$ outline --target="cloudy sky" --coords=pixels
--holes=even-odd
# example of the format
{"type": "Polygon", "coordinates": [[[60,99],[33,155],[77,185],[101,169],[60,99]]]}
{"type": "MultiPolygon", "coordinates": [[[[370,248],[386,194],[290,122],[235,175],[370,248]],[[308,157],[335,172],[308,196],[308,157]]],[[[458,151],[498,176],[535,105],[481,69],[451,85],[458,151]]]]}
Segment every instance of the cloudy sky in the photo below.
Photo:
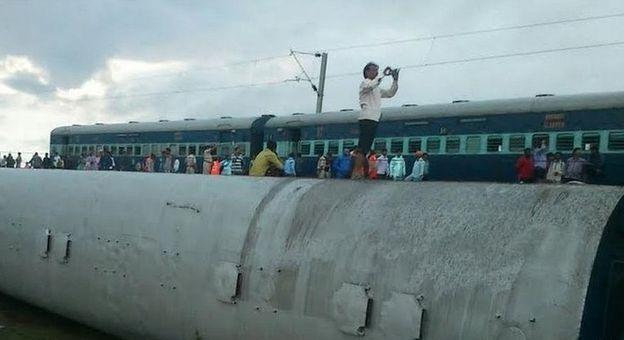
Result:
{"type": "MultiPolygon", "coordinates": [[[[158,1],[0,0],[0,152],[21,150],[26,152],[47,150],[50,130],[61,125],[182,119],[186,117],[247,116],[264,113],[283,114],[314,111],[316,99],[309,85],[303,82],[283,82],[301,75],[297,65],[288,55],[289,49],[308,51],[329,50],[329,58],[324,111],[357,107],[357,91],[362,65],[371,60],[383,65],[402,66],[624,41],[624,16],[464,36],[354,48],[343,47],[504,27],[624,13],[624,3],[620,0],[507,0],[297,1],[158,1]],[[258,62],[231,64],[251,60],[258,62]]],[[[460,99],[476,100],[528,96],[540,93],[567,94],[624,90],[624,45],[480,61],[403,69],[397,96],[383,104],[389,106],[407,103],[437,103],[460,99]]],[[[317,77],[320,61],[312,56],[300,56],[310,76],[317,77]]]]}

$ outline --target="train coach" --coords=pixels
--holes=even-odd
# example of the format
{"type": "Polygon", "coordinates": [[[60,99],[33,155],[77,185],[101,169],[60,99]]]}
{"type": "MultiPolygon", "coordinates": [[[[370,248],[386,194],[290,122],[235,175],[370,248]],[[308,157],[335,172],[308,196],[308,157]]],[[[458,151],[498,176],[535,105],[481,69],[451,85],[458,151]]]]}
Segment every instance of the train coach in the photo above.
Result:
{"type": "MultiPolygon", "coordinates": [[[[447,104],[424,105],[406,104],[400,107],[384,109],[373,148],[378,151],[386,148],[390,155],[404,155],[409,169],[412,163],[415,151],[422,150],[431,154],[430,178],[434,180],[449,180],[510,182],[515,180],[514,163],[525,148],[534,146],[538,141],[547,140],[549,152],[561,152],[566,158],[576,146],[588,153],[591,145],[597,145],[605,160],[605,184],[624,185],[624,92],[612,92],[561,96],[542,94],[534,97],[471,102],[460,99],[447,104]]],[[[116,158],[127,158],[135,162],[152,153],[157,154],[168,146],[176,157],[183,157],[192,152],[199,156],[208,145],[215,144],[219,155],[227,155],[234,145],[241,145],[247,157],[253,157],[268,140],[276,140],[278,156],[285,158],[290,152],[299,155],[298,174],[313,177],[319,154],[339,154],[346,148],[353,148],[358,142],[358,111],[342,110],[317,114],[298,113],[282,116],[265,115],[248,118],[229,118],[174,122],[140,123],[61,127],[51,133],[51,150],[73,158],[85,152],[108,148],[116,158]]]]}

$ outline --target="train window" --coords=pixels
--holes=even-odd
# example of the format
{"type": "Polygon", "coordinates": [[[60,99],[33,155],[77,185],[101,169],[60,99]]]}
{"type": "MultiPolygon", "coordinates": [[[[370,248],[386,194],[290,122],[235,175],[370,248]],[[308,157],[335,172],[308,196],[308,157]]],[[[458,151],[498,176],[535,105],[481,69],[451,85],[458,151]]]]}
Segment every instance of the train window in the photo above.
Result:
{"type": "Polygon", "coordinates": [[[458,137],[447,137],[446,142],[446,153],[458,153],[460,149],[460,138],[458,137]]]}
{"type": "Polygon", "coordinates": [[[124,155],[126,150],[124,146],[120,146],[118,149],[119,155],[124,155]]]}
{"type": "Polygon", "coordinates": [[[391,140],[390,147],[390,153],[393,154],[403,154],[404,144],[404,139],[402,138],[395,138],[391,140]]]}
{"type": "Polygon", "coordinates": [[[88,153],[88,147],[86,146],[82,146],[81,149],[81,153],[85,153],[84,154],[88,153]]]}
{"type": "Polygon", "coordinates": [[[511,135],[509,141],[509,148],[510,152],[521,152],[525,149],[526,143],[526,139],[524,135],[511,135]]]}
{"type": "Polygon", "coordinates": [[[118,147],[116,146],[111,146],[110,149],[112,155],[117,155],[118,153],[118,147]]]}
{"type": "Polygon", "coordinates": [[[135,145],[134,148],[134,155],[137,156],[141,156],[142,152],[141,154],[141,146],[137,145],[135,145]]]}
{"type": "Polygon", "coordinates": [[[339,150],[339,145],[338,141],[329,141],[328,150],[328,152],[334,154],[332,155],[337,155],[339,150]]]}
{"type": "Polygon", "coordinates": [[[542,141],[545,141],[547,146],[548,144],[549,146],[549,135],[547,134],[541,133],[539,134],[533,134],[532,139],[532,147],[538,147],[541,145],[542,141]]]}
{"type": "Polygon", "coordinates": [[[179,148],[179,155],[182,156],[186,156],[187,150],[187,146],[185,145],[180,145],[179,148]]]}
{"type": "Polygon", "coordinates": [[[611,132],[609,135],[608,145],[608,149],[614,151],[619,151],[624,150],[624,132],[611,132]]]}
{"type": "Polygon", "coordinates": [[[73,155],[74,147],[71,145],[67,147],[67,154],[69,155],[73,155]]]}
{"type": "Polygon", "coordinates": [[[302,142],[300,145],[300,151],[301,155],[306,156],[310,155],[311,147],[311,146],[310,142],[302,142]]]}
{"type": "Polygon", "coordinates": [[[133,146],[131,145],[127,145],[126,147],[126,151],[127,155],[131,156],[133,153],[133,146]]]}
{"type": "Polygon", "coordinates": [[[241,153],[241,155],[246,155],[247,151],[246,153],[246,144],[245,143],[237,145],[241,153]]]}
{"type": "Polygon", "coordinates": [[[172,156],[177,156],[178,154],[178,148],[177,144],[169,144],[168,149],[169,147],[172,156]]]}
{"type": "Polygon", "coordinates": [[[197,149],[196,145],[189,145],[188,148],[188,154],[192,154],[197,155],[197,149]]]}
{"type": "Polygon", "coordinates": [[[600,145],[600,134],[596,133],[586,133],[582,134],[582,145],[585,151],[586,150],[590,150],[591,146],[596,145],[599,149],[600,145]]]}
{"type": "Polygon", "coordinates": [[[385,139],[375,139],[374,142],[373,148],[376,152],[380,153],[383,149],[387,149],[387,143],[385,139]]]}
{"type": "Polygon", "coordinates": [[[502,136],[488,136],[487,139],[487,144],[486,149],[487,147],[487,152],[501,152],[502,150],[502,144],[503,140],[502,136]]]}
{"type": "Polygon", "coordinates": [[[151,147],[151,152],[155,154],[156,155],[160,155],[162,150],[161,151],[161,146],[158,144],[152,144],[151,147]]]}
{"type": "Polygon", "coordinates": [[[436,137],[429,137],[427,140],[427,152],[431,154],[439,153],[440,149],[440,138],[436,137]]]}
{"type": "Polygon", "coordinates": [[[556,150],[559,151],[572,151],[574,147],[574,135],[572,134],[567,133],[565,134],[557,134],[556,139],[556,150]]]}
{"type": "Polygon", "coordinates": [[[233,147],[232,143],[223,143],[218,146],[218,155],[224,156],[231,155],[233,151],[233,147]]]}
{"type": "Polygon", "coordinates": [[[479,153],[481,150],[481,136],[468,136],[466,139],[466,153],[479,153]]]}
{"type": "Polygon", "coordinates": [[[408,153],[411,154],[412,154],[422,149],[422,142],[421,138],[410,138],[408,141],[408,153]]]}
{"type": "Polygon", "coordinates": [[[93,145],[89,145],[88,148],[88,152],[90,153],[95,151],[95,146],[93,145]]]}
{"type": "Polygon", "coordinates": [[[208,145],[204,144],[200,144],[199,147],[198,151],[199,150],[197,155],[202,156],[203,156],[203,152],[208,148],[208,145]]]}
{"type": "Polygon", "coordinates": [[[350,149],[348,150],[352,150],[354,149],[356,145],[355,140],[344,140],[343,143],[343,151],[346,148],[350,149]]]}
{"type": "Polygon", "coordinates": [[[321,141],[315,141],[314,144],[314,155],[318,155],[319,156],[324,154],[325,150],[325,142],[321,141]]]}

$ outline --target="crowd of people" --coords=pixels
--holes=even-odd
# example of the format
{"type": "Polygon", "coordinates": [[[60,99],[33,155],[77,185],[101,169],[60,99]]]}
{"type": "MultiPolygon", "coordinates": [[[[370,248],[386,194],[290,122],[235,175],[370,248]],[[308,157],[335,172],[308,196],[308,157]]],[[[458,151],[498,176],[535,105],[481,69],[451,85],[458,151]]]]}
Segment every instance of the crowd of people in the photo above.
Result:
{"type": "MultiPolygon", "coordinates": [[[[406,176],[406,165],[403,156],[399,154],[389,159],[387,150],[383,149],[379,155],[373,150],[366,156],[359,147],[352,150],[345,148],[340,156],[335,157],[330,153],[320,156],[317,162],[316,171],[317,177],[321,179],[333,178],[340,179],[352,179],[356,180],[365,179],[375,180],[380,179],[419,181],[427,180],[429,172],[428,154],[420,151],[416,152],[416,160],[413,166],[411,174],[406,176]]],[[[275,152],[276,145],[274,141],[269,141],[266,148],[253,161],[249,172],[250,176],[296,176],[295,155],[291,153],[283,164],[275,152]]]]}
{"type": "Polygon", "coordinates": [[[50,169],[65,169],[65,162],[63,158],[55,152],[51,158],[47,152],[43,158],[36,152],[29,161],[25,162],[23,160],[21,152],[18,152],[16,158],[13,157],[12,153],[8,153],[8,155],[4,155],[0,160],[0,167],[5,168],[19,168],[50,169]]]}
{"type": "Polygon", "coordinates": [[[595,144],[590,147],[590,153],[588,161],[581,156],[581,148],[574,148],[571,157],[564,161],[560,152],[553,153],[548,151],[548,146],[545,140],[541,140],[534,149],[526,148],[523,155],[517,160],[516,164],[517,178],[520,183],[566,183],[570,182],[575,183],[593,183],[600,184],[604,176],[604,158],[595,144]]]}

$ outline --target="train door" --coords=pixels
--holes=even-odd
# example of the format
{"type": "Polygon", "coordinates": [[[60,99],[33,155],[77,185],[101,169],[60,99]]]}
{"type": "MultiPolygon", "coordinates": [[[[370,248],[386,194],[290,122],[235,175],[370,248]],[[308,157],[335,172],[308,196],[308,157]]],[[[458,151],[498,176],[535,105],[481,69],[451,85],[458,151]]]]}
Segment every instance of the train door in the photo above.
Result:
{"type": "Polygon", "coordinates": [[[249,155],[252,160],[257,155],[263,149],[264,145],[264,126],[268,120],[274,117],[274,115],[262,115],[262,117],[255,120],[252,124],[250,131],[250,142],[249,155]]]}

